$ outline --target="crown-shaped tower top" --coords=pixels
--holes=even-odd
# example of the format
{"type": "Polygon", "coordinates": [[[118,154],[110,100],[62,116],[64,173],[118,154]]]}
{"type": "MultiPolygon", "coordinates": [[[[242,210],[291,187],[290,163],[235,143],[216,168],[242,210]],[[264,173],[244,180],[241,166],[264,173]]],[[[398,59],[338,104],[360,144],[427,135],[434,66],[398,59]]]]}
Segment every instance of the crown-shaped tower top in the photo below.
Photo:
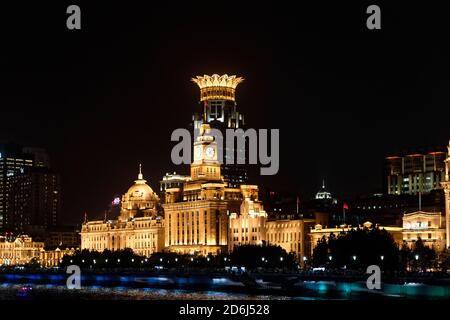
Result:
{"type": "Polygon", "coordinates": [[[225,74],[221,76],[217,74],[213,74],[212,76],[207,75],[201,76],[197,76],[191,79],[194,82],[199,86],[200,90],[200,101],[211,100],[228,100],[235,101],[235,92],[237,85],[243,81],[244,79],[235,75],[229,76],[225,74]]]}

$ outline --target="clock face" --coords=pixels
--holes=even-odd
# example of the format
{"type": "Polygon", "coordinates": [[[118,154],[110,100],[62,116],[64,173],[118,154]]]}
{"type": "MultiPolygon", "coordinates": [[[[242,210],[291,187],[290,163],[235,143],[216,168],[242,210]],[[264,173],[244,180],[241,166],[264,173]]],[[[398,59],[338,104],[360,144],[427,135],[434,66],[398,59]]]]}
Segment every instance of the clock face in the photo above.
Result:
{"type": "Polygon", "coordinates": [[[207,147],[205,151],[206,156],[208,159],[212,159],[214,157],[215,153],[215,149],[212,147],[207,147]]]}
{"type": "Polygon", "coordinates": [[[198,160],[201,159],[202,151],[200,147],[198,146],[197,145],[194,149],[194,160],[198,160]]]}

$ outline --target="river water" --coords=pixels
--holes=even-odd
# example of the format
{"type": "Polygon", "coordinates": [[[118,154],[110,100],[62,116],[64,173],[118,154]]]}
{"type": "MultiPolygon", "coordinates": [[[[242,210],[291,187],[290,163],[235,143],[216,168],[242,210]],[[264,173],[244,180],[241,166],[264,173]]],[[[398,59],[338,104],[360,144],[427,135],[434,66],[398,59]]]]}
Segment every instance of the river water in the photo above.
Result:
{"type": "Polygon", "coordinates": [[[82,288],[78,290],[69,290],[65,284],[65,277],[61,275],[44,276],[40,275],[7,275],[2,274],[0,278],[0,300],[72,300],[76,299],[87,300],[362,300],[385,299],[450,299],[450,285],[427,285],[420,283],[384,284],[381,290],[368,290],[364,282],[307,281],[302,281],[295,285],[294,289],[287,292],[281,289],[267,289],[267,284],[262,283],[266,290],[249,290],[226,278],[214,278],[202,280],[191,277],[183,278],[159,276],[146,277],[124,276],[117,282],[113,282],[107,275],[95,276],[89,281],[82,282],[82,288]],[[206,281],[199,287],[197,282],[206,281]]]}

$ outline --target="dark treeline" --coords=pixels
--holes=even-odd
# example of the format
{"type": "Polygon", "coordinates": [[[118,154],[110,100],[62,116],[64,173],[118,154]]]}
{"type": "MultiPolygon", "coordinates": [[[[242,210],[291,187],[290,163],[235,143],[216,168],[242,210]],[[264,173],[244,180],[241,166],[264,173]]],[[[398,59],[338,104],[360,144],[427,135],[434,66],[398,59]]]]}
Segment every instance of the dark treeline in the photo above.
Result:
{"type": "Polygon", "coordinates": [[[100,268],[153,268],[157,267],[170,268],[221,268],[237,266],[244,267],[249,270],[259,268],[274,268],[294,270],[299,269],[294,254],[288,254],[285,250],[278,246],[268,245],[264,244],[262,245],[245,245],[236,247],[231,254],[207,255],[209,256],[180,254],[168,252],[155,253],[148,258],[135,254],[131,249],[127,249],[115,251],[105,250],[103,252],[84,250],[78,252],[74,255],[70,256],[64,256],[60,267],[65,267],[69,265],[77,265],[83,268],[97,269],[100,268]]]}
{"type": "Polygon", "coordinates": [[[313,255],[311,263],[313,267],[319,267],[323,266],[329,269],[339,269],[364,270],[370,265],[378,265],[382,270],[389,271],[417,271],[438,270],[445,271],[449,268],[450,258],[449,251],[446,250],[439,254],[432,248],[427,247],[420,237],[410,249],[405,243],[399,247],[390,233],[383,229],[375,228],[371,229],[365,228],[358,228],[345,233],[337,234],[339,235],[331,234],[328,239],[324,237],[320,240],[313,251],[313,255]]]}

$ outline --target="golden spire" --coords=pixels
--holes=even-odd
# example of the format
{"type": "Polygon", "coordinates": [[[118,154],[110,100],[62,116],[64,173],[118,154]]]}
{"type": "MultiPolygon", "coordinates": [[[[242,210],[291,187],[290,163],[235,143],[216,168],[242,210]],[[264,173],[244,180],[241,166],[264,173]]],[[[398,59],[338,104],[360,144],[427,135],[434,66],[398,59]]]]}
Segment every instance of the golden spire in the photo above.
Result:
{"type": "Polygon", "coordinates": [[[142,164],[139,164],[139,169],[138,180],[143,180],[142,168],[142,164]]]}

